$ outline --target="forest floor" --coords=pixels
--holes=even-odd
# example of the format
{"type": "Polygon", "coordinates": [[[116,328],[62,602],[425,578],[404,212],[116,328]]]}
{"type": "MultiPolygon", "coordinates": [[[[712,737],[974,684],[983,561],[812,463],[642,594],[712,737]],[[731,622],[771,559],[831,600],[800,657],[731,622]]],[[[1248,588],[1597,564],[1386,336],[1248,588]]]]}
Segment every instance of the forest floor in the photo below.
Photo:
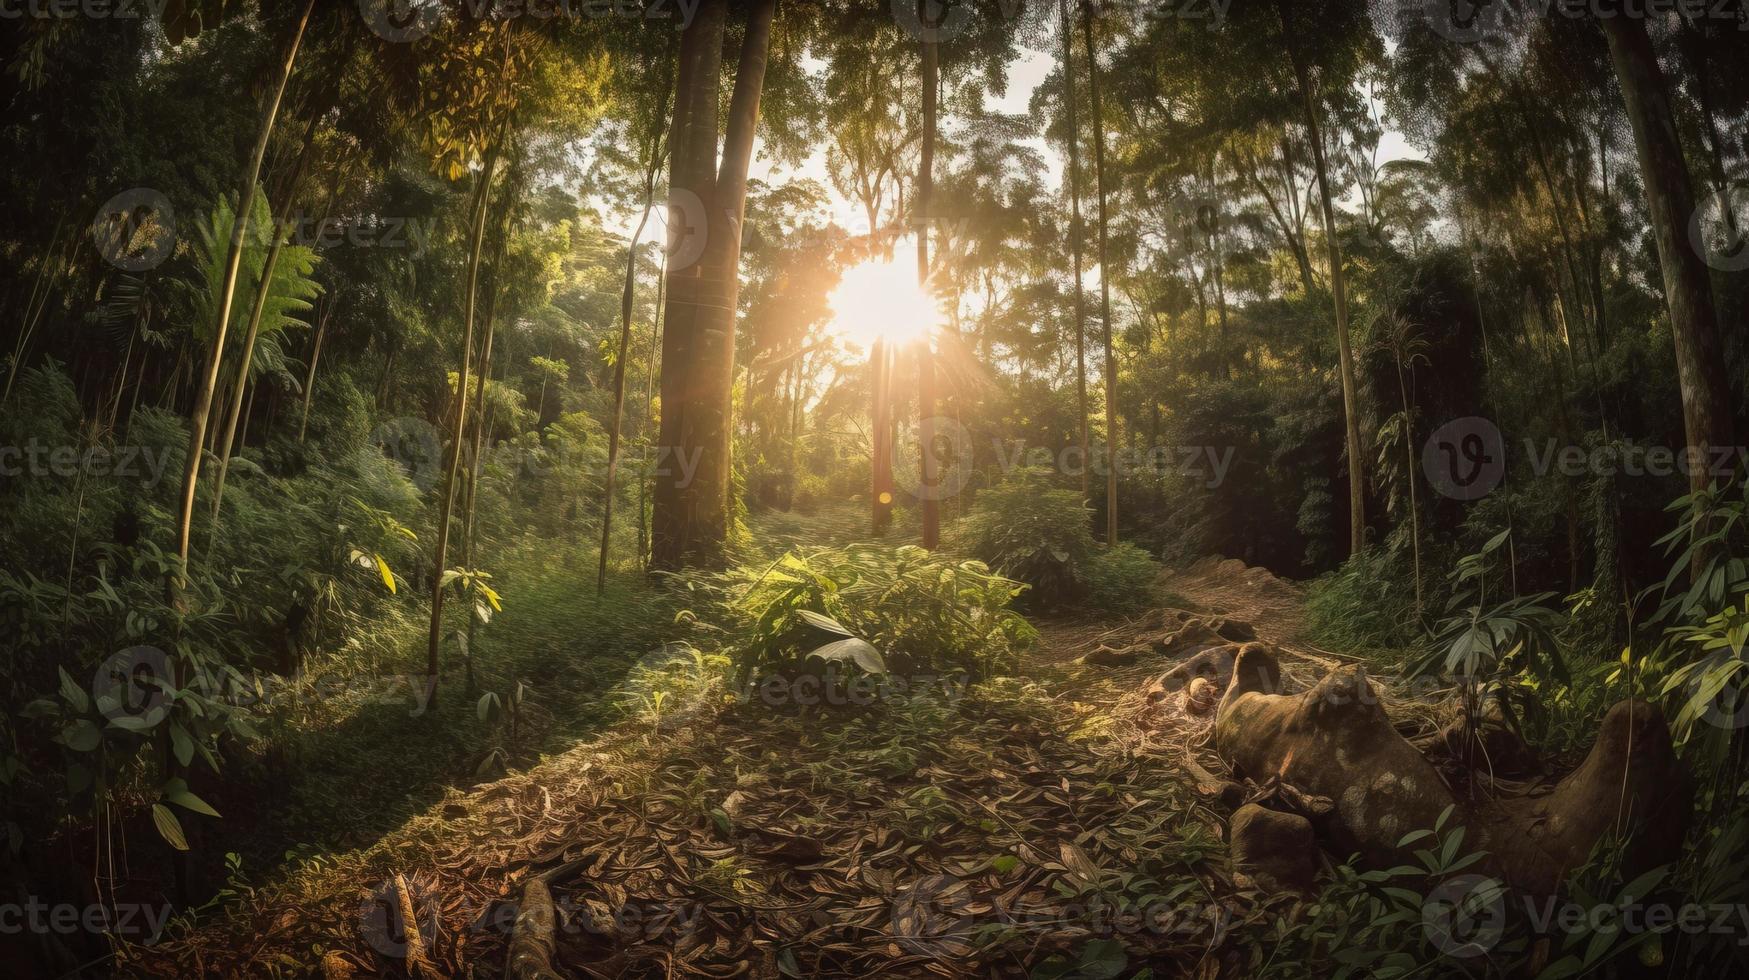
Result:
{"type": "Polygon", "coordinates": [[[1266,927],[1269,897],[1240,892],[1227,866],[1223,818],[1207,797],[1212,715],[1187,714],[1181,697],[1161,697],[1153,683],[1178,657],[1166,652],[1110,668],[1081,662],[1088,651],[1138,641],[1187,616],[1248,620],[1261,638],[1284,647],[1288,673],[1316,673],[1336,660],[1301,644],[1299,588],[1235,561],[1206,561],[1156,582],[1158,607],[1136,621],[1046,621],[1016,675],[964,685],[945,678],[859,709],[777,707],[706,684],[679,688],[619,722],[591,733],[528,769],[464,792],[452,789],[373,843],[300,861],[267,886],[235,885],[215,911],[153,946],[123,949],[123,968],[150,975],[412,975],[398,894],[409,895],[429,961],[442,976],[502,976],[515,902],[530,877],[548,882],[559,910],[557,963],[575,976],[1000,976],[1067,977],[1236,975],[1233,931],[1266,927]]]}

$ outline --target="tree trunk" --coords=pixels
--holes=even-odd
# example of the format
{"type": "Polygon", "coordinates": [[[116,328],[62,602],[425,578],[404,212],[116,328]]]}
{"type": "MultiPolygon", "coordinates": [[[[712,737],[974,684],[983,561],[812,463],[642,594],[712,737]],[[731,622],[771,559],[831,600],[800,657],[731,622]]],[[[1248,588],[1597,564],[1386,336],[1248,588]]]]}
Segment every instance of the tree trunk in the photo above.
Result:
{"type": "Polygon", "coordinates": [[[775,0],[754,0],[750,9],[731,98],[720,165],[715,152],[717,77],[725,3],[706,0],[682,42],[682,108],[677,101],[673,188],[693,191],[703,203],[707,229],[703,260],[687,275],[675,276],[670,283],[669,322],[664,334],[663,441],[678,458],[670,462],[671,479],[657,482],[653,565],[669,569],[688,564],[711,566],[722,563],[730,519],[734,339],[739,288],[738,265],[747,180],[776,4],[775,0]],[[681,461],[692,465],[692,479],[686,482],[681,461]]]}
{"type": "MultiPolygon", "coordinates": [[[[619,452],[626,383],[626,362],[629,352],[635,296],[637,244],[645,228],[653,198],[647,194],[643,215],[629,243],[621,306],[622,325],[613,376],[614,400],[609,432],[608,456],[605,474],[604,506],[598,564],[598,595],[604,592],[609,552],[616,472],[619,452]]],[[[653,186],[653,170],[646,186],[653,186]]]]}
{"type": "Polygon", "coordinates": [[[1096,42],[1091,2],[1082,1],[1084,38],[1088,67],[1093,124],[1099,249],[1102,337],[1104,350],[1105,402],[1107,425],[1105,459],[1107,471],[1106,545],[1117,544],[1117,474],[1115,455],[1119,437],[1119,423],[1116,405],[1116,365],[1113,346],[1109,296],[1110,274],[1103,138],[1103,124],[1096,42]]]}
{"type": "Polygon", "coordinates": [[[445,570],[457,469],[461,457],[463,425],[466,416],[480,260],[492,180],[500,147],[495,143],[488,151],[478,181],[471,222],[463,316],[463,332],[455,410],[449,434],[450,451],[442,483],[432,574],[433,597],[428,635],[427,668],[431,707],[436,706],[444,590],[443,575],[445,570]]]}
{"type": "Polygon", "coordinates": [[[308,417],[312,400],[314,379],[325,336],[325,332],[328,321],[332,314],[333,304],[329,303],[323,315],[319,318],[312,342],[312,350],[304,385],[297,443],[303,444],[306,434],[308,417]]]}
{"type": "MultiPolygon", "coordinates": [[[[937,129],[937,98],[939,82],[938,53],[936,43],[926,33],[922,43],[921,62],[922,143],[920,149],[916,202],[918,275],[920,288],[929,296],[929,223],[933,192],[933,167],[937,129]]],[[[919,373],[919,422],[921,538],[924,549],[935,550],[939,545],[939,520],[938,477],[934,452],[934,415],[936,408],[935,372],[932,338],[925,332],[917,346],[919,373]]],[[[932,0],[918,0],[920,19],[924,16],[923,6],[932,0]]]]}
{"type": "Polygon", "coordinates": [[[1073,23],[1066,0],[1058,0],[1062,34],[1062,50],[1066,120],[1069,130],[1066,142],[1069,166],[1068,185],[1071,208],[1070,239],[1074,280],[1074,295],[1077,404],[1079,417],[1078,439],[1081,457],[1081,494],[1084,502],[1090,501],[1090,432],[1086,363],[1086,315],[1083,276],[1083,226],[1079,195],[1080,168],[1078,115],[1073,56],[1073,23]]]}
{"type": "MultiPolygon", "coordinates": [[[[639,242],[654,203],[654,188],[662,157],[662,142],[659,132],[652,132],[646,161],[644,207],[637,228],[629,242],[621,305],[622,324],[613,379],[614,403],[609,433],[609,447],[605,478],[604,507],[598,565],[598,594],[604,593],[610,544],[611,527],[626,387],[626,362],[629,352],[635,302],[636,268],[639,242]]],[[[654,119],[660,120],[666,112],[669,93],[665,87],[655,113],[654,119]]],[[[643,520],[640,506],[640,527],[643,520]]]]}
{"type": "MultiPolygon", "coordinates": [[[[230,456],[242,409],[243,386],[247,381],[262,320],[271,292],[278,260],[285,243],[284,227],[270,228],[271,240],[258,283],[243,343],[242,360],[238,370],[238,381],[225,413],[217,451],[218,467],[213,486],[212,512],[215,524],[219,515],[230,456]]],[[[279,217],[281,225],[289,221],[296,198],[298,184],[307,165],[314,146],[314,139],[321,113],[314,113],[306,127],[302,147],[286,184],[286,194],[279,217]]]]}
{"type": "Polygon", "coordinates": [[[682,35],[676,83],[676,99],[670,141],[669,267],[662,339],[661,414],[652,518],[651,568],[677,570],[699,549],[695,538],[708,533],[701,525],[709,519],[696,513],[696,495],[685,475],[693,460],[685,458],[695,443],[696,413],[703,396],[695,379],[702,356],[698,336],[700,305],[716,299],[705,292],[704,263],[681,250],[690,247],[689,236],[713,237],[712,209],[715,196],[720,70],[726,4],[721,0],[704,0],[682,35]],[[704,228],[689,227],[689,222],[703,220],[704,228]],[[698,207],[689,214],[688,203],[698,207]]]}
{"type": "Polygon", "coordinates": [[[1359,429],[1356,383],[1350,339],[1341,248],[1337,236],[1317,108],[1311,89],[1306,66],[1298,50],[1290,44],[1289,49],[1313,154],[1321,208],[1324,220],[1337,332],[1339,365],[1345,416],[1345,443],[1348,465],[1351,531],[1350,555],[1358,554],[1365,546],[1364,478],[1359,429]]]}
{"type": "Polygon", "coordinates": [[[222,365],[224,346],[247,230],[247,218],[269,139],[316,0],[306,0],[277,73],[277,78],[264,110],[251,157],[240,182],[237,213],[218,297],[218,309],[210,351],[191,416],[191,430],[183,477],[178,522],[178,552],[181,579],[185,580],[188,573],[190,535],[197,487],[213,397],[222,365]]]}
{"type": "MultiPolygon", "coordinates": [[[[1649,214],[1661,268],[1676,357],[1690,467],[1690,490],[1703,491],[1711,484],[1709,448],[1731,446],[1733,427],[1723,356],[1708,270],[1699,253],[1691,248],[1686,233],[1695,206],[1690,174],[1683,153],[1666,85],[1643,20],[1623,16],[1600,19],[1635,140],[1649,214]]],[[[1699,571],[1712,555],[1697,548],[1693,567],[1699,571]]]]}

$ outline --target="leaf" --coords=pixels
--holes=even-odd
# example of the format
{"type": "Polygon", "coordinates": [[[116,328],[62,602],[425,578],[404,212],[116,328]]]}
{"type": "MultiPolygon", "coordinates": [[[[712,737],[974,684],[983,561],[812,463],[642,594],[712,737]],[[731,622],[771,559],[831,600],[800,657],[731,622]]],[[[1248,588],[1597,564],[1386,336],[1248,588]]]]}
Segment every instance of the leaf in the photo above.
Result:
{"type": "Polygon", "coordinates": [[[1005,875],[1015,870],[1019,863],[1018,858],[1012,855],[1003,855],[991,860],[990,865],[993,871],[1005,875]]]}
{"type": "Polygon", "coordinates": [[[880,651],[866,641],[852,637],[820,646],[807,655],[811,658],[817,658],[830,662],[853,662],[864,671],[871,674],[887,674],[887,667],[880,651]]]}
{"type": "Polygon", "coordinates": [[[89,752],[95,750],[101,742],[101,733],[93,722],[87,719],[78,719],[62,731],[61,740],[67,747],[79,752],[89,752]]]}
{"type": "Polygon", "coordinates": [[[180,779],[173,779],[166,783],[162,791],[163,798],[193,812],[217,818],[221,815],[204,801],[186,788],[186,784],[180,779]]]}
{"type": "Polygon", "coordinates": [[[806,609],[797,609],[798,615],[810,624],[825,631],[849,637],[854,635],[851,630],[832,617],[806,609]]]}
{"type": "Polygon", "coordinates": [[[60,680],[60,692],[62,696],[74,709],[75,713],[83,713],[89,710],[90,702],[85,692],[73,679],[64,668],[57,668],[60,680]]]}
{"type": "Polygon", "coordinates": [[[1062,841],[1058,847],[1062,863],[1071,874],[1081,879],[1089,886],[1097,884],[1099,877],[1099,868],[1081,848],[1069,841],[1062,841]]]}
{"type": "Polygon", "coordinates": [[[385,585],[392,594],[396,594],[397,590],[394,577],[386,561],[379,555],[373,555],[377,569],[385,585]]]}
{"type": "Polygon", "coordinates": [[[152,807],[152,814],[155,827],[163,838],[174,848],[181,851],[187,851],[189,847],[179,822],[172,810],[160,803],[154,803],[152,807]]]}
{"type": "Polygon", "coordinates": [[[171,721],[170,731],[175,757],[182,766],[190,765],[194,752],[193,740],[179,722],[171,721]]]}

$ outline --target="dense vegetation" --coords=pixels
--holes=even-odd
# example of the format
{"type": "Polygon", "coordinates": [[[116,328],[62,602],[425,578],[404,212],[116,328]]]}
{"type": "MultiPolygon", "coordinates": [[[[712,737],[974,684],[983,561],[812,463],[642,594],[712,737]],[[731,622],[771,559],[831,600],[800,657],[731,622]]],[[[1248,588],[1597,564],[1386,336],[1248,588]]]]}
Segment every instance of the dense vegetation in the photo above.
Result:
{"type": "MultiPolygon", "coordinates": [[[[180,0],[122,13],[30,12],[0,36],[0,209],[0,626],[0,863],[8,897],[175,908],[179,941],[251,906],[243,881],[297,883],[333,856],[364,853],[448,800],[614,731],[717,725],[843,747],[842,780],[898,784],[983,738],[1073,727],[1076,741],[1117,737],[1081,707],[1134,694],[1065,671],[1067,635],[1177,604],[1160,580],[1215,555],[1306,583],[1304,640],[1320,653],[1364,662],[1422,710],[1501,721],[1569,769],[1613,702],[1636,696],[1661,707],[1697,792],[1680,863],[1628,882],[1602,848],[1573,890],[1741,909],[1749,839],[1742,683],[1749,672],[1749,291],[1741,189],[1749,174],[1749,38],[1730,4],[1608,16],[1575,5],[1249,0],[1214,5],[816,0],[628,4],[540,17],[526,4],[180,0]]],[[[1441,823],[1415,865],[1384,871],[1332,860],[1320,904],[1245,914],[1213,963],[1234,977],[1742,971],[1744,926],[1699,935],[1615,928],[1535,936],[1516,921],[1478,962],[1422,932],[1429,896],[1470,866],[1460,829],[1441,823]]],[[[1225,849],[1188,817],[1103,846],[1080,899],[1221,903],[1200,878],[1225,849]]],[[[1094,931],[1033,946],[1001,968],[1057,978],[1203,969],[1094,931]]],[[[952,800],[906,783],[904,818],[921,847],[941,835],[1040,832],[998,799],[952,800]]],[[[107,971],[150,934],[7,935],[25,972],[107,971]]],[[[1191,813],[1190,795],[1102,762],[1097,785],[1191,813]]],[[[715,891],[750,896],[749,877],[714,864],[715,891]]],[[[700,803],[696,822],[728,829],[731,814],[700,803]]],[[[1005,950],[1009,934],[955,937],[1005,950]]]]}

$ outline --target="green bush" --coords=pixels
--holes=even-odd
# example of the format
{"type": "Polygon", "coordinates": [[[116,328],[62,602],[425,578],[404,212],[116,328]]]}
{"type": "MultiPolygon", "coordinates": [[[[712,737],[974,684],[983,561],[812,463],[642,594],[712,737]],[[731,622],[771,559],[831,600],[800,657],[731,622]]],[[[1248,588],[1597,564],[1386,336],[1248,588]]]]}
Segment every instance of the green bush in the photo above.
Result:
{"type": "Polygon", "coordinates": [[[1051,488],[1039,475],[1023,472],[1018,478],[999,483],[980,493],[970,513],[954,528],[954,547],[988,564],[991,568],[1030,587],[1021,604],[1028,609],[1048,609],[1077,604],[1090,596],[1088,569],[1097,549],[1090,530],[1092,515],[1077,491],[1051,488]]]}
{"type": "Polygon", "coordinates": [[[1099,611],[1124,614],[1136,612],[1155,604],[1156,598],[1152,585],[1162,567],[1146,550],[1127,542],[1120,543],[1098,553],[1087,563],[1086,576],[1088,582],[1090,607],[1099,611]]]}
{"type": "Polygon", "coordinates": [[[954,547],[983,561],[998,571],[1030,587],[1021,598],[1022,607],[1043,610],[1084,605],[1095,610],[1123,613],[1145,607],[1154,600],[1150,585],[1161,567],[1146,550],[1127,542],[1104,550],[1092,538],[1091,513],[1077,491],[1051,488],[1039,474],[1023,472],[1018,479],[1000,482],[980,493],[971,511],[954,530],[954,547]]]}
{"type": "Polygon", "coordinates": [[[1423,638],[1414,617],[1412,576],[1393,553],[1373,547],[1350,558],[1339,570],[1323,575],[1309,585],[1306,607],[1309,638],[1319,645],[1339,652],[1396,654],[1417,644],[1423,638]]]}
{"type": "Polygon", "coordinates": [[[730,625],[727,644],[743,679],[757,670],[791,667],[812,658],[847,661],[870,673],[963,670],[981,677],[1013,670],[1017,653],[1037,636],[1033,628],[1009,606],[1023,587],[991,571],[982,562],[958,560],[913,546],[859,544],[846,547],[796,550],[763,568],[743,566],[702,586],[722,608],[730,625]]]}

